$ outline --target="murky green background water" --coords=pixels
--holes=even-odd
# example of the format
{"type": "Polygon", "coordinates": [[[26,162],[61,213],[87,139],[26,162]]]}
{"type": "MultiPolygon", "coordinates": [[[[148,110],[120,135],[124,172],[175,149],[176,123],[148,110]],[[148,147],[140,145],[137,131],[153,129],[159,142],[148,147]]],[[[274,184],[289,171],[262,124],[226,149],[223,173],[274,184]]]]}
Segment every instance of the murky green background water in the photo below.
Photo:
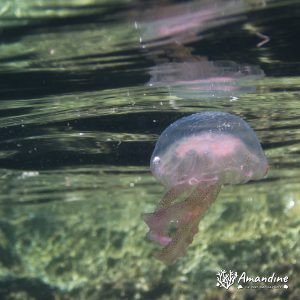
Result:
{"type": "Polygon", "coordinates": [[[153,56],[156,51],[139,43],[143,28],[138,30],[134,26],[135,21],[142,23],[148,3],[127,1],[74,0],[70,1],[2,1],[0,5],[0,227],[0,299],[268,299],[299,299],[300,253],[299,243],[300,219],[300,150],[299,1],[235,1],[239,9],[232,18],[226,11],[225,20],[199,30],[198,37],[184,44],[190,47],[192,54],[212,60],[230,60],[242,64],[257,64],[267,75],[263,78],[253,78],[247,83],[252,93],[226,94],[215,97],[194,97],[190,95],[171,93],[168,86],[149,86],[149,68],[157,64],[153,56]],[[167,267],[153,258],[156,246],[146,239],[147,228],[141,218],[141,213],[153,211],[163,193],[163,188],[149,173],[149,160],[159,134],[172,122],[185,115],[206,110],[222,110],[239,115],[253,127],[260,139],[270,164],[268,177],[258,182],[225,187],[200,223],[199,232],[186,255],[173,265],[167,267]],[[238,290],[236,285],[227,290],[216,287],[216,275],[221,269],[245,272],[250,276],[271,276],[274,271],[280,276],[289,276],[288,289],[266,289],[238,290]],[[261,41],[256,32],[266,34],[272,39],[260,48],[255,46],[261,41]]]}

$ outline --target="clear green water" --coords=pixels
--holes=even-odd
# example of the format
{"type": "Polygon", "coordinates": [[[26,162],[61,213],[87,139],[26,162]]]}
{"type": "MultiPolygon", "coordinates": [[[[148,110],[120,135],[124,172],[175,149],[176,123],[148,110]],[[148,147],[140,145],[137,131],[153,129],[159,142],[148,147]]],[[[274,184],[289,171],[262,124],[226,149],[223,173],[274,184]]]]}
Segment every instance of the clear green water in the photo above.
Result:
{"type": "Polygon", "coordinates": [[[248,1],[241,16],[207,29],[204,35],[188,44],[194,55],[205,56],[210,60],[231,60],[240,63],[259,65],[267,76],[246,83],[256,89],[250,93],[241,93],[235,97],[201,98],[176,96],[166,87],[150,87],[147,68],[156,64],[150,50],[142,49],[134,22],[141,14],[141,7],[129,1],[69,1],[65,4],[59,1],[15,1],[1,1],[0,104],[0,299],[247,299],[299,299],[300,223],[300,136],[299,17],[299,4],[295,1],[278,2],[248,1]],[[260,181],[241,185],[223,187],[217,199],[200,222],[199,232],[186,255],[171,266],[166,266],[152,257],[158,247],[146,239],[147,228],[141,218],[142,213],[153,211],[165,190],[149,173],[149,160],[159,134],[172,122],[185,115],[206,110],[221,110],[239,115],[253,127],[261,141],[270,165],[268,177],[260,181]],[[236,284],[227,290],[216,287],[216,275],[221,269],[245,272],[250,276],[271,276],[273,272],[281,276],[289,276],[288,289],[274,289],[238,290],[236,284]],[[271,37],[271,41],[260,48],[255,47],[260,40],[255,34],[256,29],[271,37]]]}

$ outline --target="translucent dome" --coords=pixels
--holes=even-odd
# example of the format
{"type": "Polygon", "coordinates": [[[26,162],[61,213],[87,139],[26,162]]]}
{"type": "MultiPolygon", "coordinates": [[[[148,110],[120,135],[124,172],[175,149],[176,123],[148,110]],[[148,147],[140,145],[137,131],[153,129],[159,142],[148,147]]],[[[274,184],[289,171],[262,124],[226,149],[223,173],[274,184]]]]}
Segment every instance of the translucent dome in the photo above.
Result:
{"type": "Polygon", "coordinates": [[[216,181],[222,184],[235,184],[260,179],[267,173],[268,167],[266,156],[264,154],[259,141],[255,133],[246,122],[239,117],[228,113],[220,112],[201,112],[179,119],[164,130],[157,142],[151,158],[151,171],[156,178],[168,188],[183,184],[184,185],[194,185],[206,181],[216,181]]]}

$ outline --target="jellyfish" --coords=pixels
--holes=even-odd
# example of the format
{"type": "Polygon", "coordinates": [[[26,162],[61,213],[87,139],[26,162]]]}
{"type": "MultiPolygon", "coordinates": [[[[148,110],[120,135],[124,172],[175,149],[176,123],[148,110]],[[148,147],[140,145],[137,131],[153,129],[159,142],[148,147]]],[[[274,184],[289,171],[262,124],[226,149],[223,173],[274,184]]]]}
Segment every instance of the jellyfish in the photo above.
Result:
{"type": "Polygon", "coordinates": [[[143,218],[149,229],[148,237],[163,247],[156,257],[167,264],[174,262],[177,258],[184,255],[188,246],[192,243],[194,237],[198,230],[198,225],[201,218],[210,205],[216,198],[222,186],[226,184],[235,184],[244,183],[250,180],[258,180],[264,177],[268,170],[268,163],[259,141],[254,131],[244,120],[237,116],[229,113],[212,111],[197,113],[182,118],[173,123],[164,130],[158,140],[151,158],[151,173],[166,187],[167,191],[156,208],[155,212],[144,214],[143,218]]]}

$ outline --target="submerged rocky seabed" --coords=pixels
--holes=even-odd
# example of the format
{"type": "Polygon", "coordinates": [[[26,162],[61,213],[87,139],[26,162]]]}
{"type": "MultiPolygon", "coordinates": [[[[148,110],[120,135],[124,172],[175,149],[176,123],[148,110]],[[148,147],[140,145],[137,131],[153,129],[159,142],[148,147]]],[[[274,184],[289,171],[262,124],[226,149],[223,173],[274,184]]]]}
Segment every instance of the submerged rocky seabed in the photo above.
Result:
{"type": "MultiPolygon", "coordinates": [[[[62,203],[48,203],[36,205],[26,205],[4,206],[1,211],[0,234],[0,254],[1,271],[0,294],[5,295],[7,299],[140,299],[219,299],[224,297],[231,299],[249,299],[255,295],[255,299],[265,299],[266,296],[279,300],[283,295],[287,299],[296,299],[299,291],[299,232],[300,192],[293,183],[285,180],[279,181],[269,181],[226,187],[222,190],[218,199],[210,208],[200,224],[198,233],[186,256],[170,266],[166,266],[152,257],[156,247],[145,237],[147,229],[141,218],[142,212],[152,210],[161,194],[161,189],[149,175],[143,175],[143,169],[125,170],[126,175],[108,175],[112,188],[104,191],[99,188],[100,182],[96,178],[92,184],[98,186],[93,193],[82,190],[81,197],[67,193],[68,202],[62,203]],[[279,276],[289,276],[288,289],[238,290],[236,283],[228,290],[216,288],[216,273],[223,269],[236,271],[240,274],[245,271],[249,276],[271,276],[274,271],[279,276]]],[[[40,172],[39,176],[19,180],[21,184],[36,184],[56,175],[52,172],[40,172]]],[[[78,180],[89,180],[98,172],[82,175],[83,169],[69,177],[69,187],[78,180]]]]}

